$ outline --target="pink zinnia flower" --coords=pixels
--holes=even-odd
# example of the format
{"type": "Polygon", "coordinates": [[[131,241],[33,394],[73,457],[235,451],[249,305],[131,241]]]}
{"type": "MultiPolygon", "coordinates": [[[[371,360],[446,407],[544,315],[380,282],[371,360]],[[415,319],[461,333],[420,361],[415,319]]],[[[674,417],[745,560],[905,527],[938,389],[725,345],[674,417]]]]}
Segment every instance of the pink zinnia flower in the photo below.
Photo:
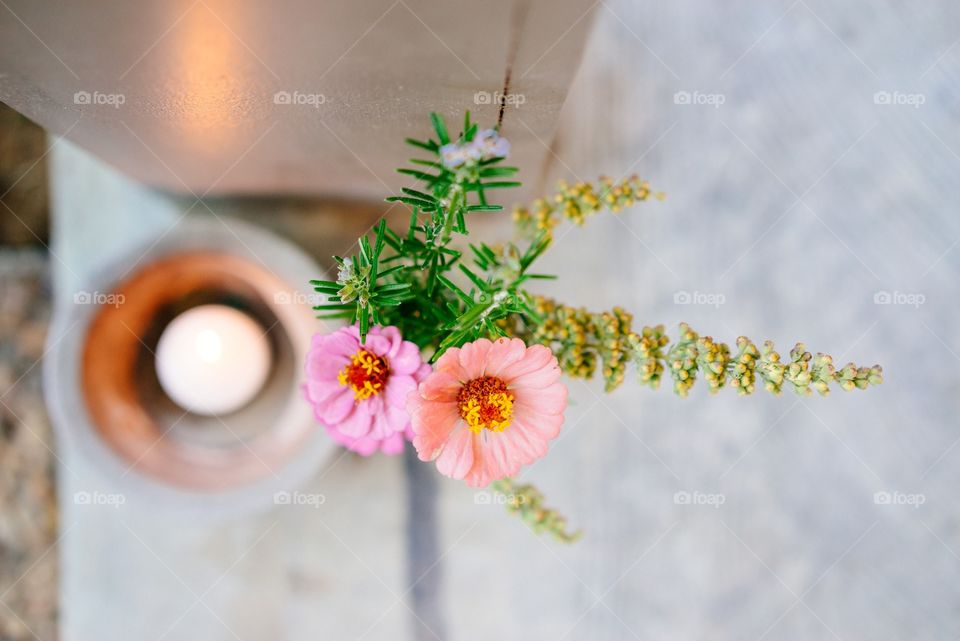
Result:
{"type": "Polygon", "coordinates": [[[430,372],[430,367],[422,362],[419,349],[414,343],[403,340],[397,327],[371,327],[365,343],[361,345],[357,326],[347,326],[327,335],[315,334],[306,362],[306,396],[313,406],[316,419],[325,425],[328,432],[336,441],[355,452],[367,456],[379,450],[391,455],[402,452],[405,438],[409,440],[413,436],[405,406],[406,398],[430,372]]]}
{"type": "Polygon", "coordinates": [[[436,460],[438,470],[444,475],[463,480],[470,486],[482,487],[497,479],[515,475],[524,466],[546,455],[549,441],[558,435],[567,401],[567,388],[559,381],[561,373],[557,360],[547,346],[537,345],[528,348],[522,340],[501,338],[493,342],[484,338],[446,351],[437,361],[434,371],[410,396],[407,403],[415,436],[413,442],[421,460],[436,460]]]}

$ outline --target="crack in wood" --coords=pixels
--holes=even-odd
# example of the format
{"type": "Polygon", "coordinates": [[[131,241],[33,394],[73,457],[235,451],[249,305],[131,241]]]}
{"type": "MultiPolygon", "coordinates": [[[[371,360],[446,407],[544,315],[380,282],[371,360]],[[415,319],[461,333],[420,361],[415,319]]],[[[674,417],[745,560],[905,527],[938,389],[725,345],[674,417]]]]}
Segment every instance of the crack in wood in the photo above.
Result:
{"type": "Polygon", "coordinates": [[[529,10],[529,0],[518,0],[514,4],[510,22],[510,33],[503,87],[501,91],[497,123],[497,130],[501,129],[505,113],[508,98],[511,88],[512,74],[520,43],[520,35],[524,28],[529,10]]]}

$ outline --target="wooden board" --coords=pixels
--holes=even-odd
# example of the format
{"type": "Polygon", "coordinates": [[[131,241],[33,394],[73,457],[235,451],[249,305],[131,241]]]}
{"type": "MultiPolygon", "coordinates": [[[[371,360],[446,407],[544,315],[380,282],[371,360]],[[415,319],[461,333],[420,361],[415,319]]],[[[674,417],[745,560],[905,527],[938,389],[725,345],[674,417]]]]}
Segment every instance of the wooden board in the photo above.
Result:
{"type": "Polygon", "coordinates": [[[120,3],[97,5],[10,0],[0,17],[0,98],[57,134],[64,135],[140,181],[173,190],[218,193],[329,193],[384,197],[393,188],[395,159],[408,153],[402,137],[428,135],[427,111],[436,110],[458,122],[466,108],[491,127],[498,122],[500,95],[506,95],[502,129],[512,140],[518,162],[539,168],[548,156],[539,141],[551,141],[560,109],[581,56],[590,21],[588,0],[492,0],[478,13],[468,0],[437,3],[424,0],[233,2],[226,0],[120,3]],[[523,113],[526,125],[520,126],[514,117],[523,113]]]}

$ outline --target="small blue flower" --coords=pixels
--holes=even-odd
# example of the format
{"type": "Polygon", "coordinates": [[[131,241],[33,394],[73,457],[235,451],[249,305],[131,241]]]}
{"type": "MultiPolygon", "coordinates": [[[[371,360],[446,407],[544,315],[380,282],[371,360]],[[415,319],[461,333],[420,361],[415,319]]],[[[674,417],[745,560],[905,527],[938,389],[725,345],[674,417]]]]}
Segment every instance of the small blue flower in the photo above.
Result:
{"type": "Polygon", "coordinates": [[[477,133],[473,141],[466,143],[448,143],[440,148],[440,153],[443,165],[448,168],[455,169],[465,164],[495,158],[506,158],[510,151],[510,142],[505,138],[500,136],[495,129],[487,129],[477,133]]]}
{"type": "Polygon", "coordinates": [[[441,147],[440,151],[443,165],[449,168],[453,169],[458,167],[466,162],[467,158],[462,146],[457,143],[450,143],[441,147]]]}
{"type": "Polygon", "coordinates": [[[504,158],[508,156],[510,152],[510,144],[508,140],[500,135],[495,129],[486,129],[478,132],[472,144],[479,153],[481,158],[485,160],[493,158],[504,158]]]}
{"type": "Polygon", "coordinates": [[[450,143],[441,147],[440,151],[443,163],[447,168],[454,169],[468,162],[474,162],[478,160],[482,157],[481,151],[471,144],[457,143],[450,143]]]}

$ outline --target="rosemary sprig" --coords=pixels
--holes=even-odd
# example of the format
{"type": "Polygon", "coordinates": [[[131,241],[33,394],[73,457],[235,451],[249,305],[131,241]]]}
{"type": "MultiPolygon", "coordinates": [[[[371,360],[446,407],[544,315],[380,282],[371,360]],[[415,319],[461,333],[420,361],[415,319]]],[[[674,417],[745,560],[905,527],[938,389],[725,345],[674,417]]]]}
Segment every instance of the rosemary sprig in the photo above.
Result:
{"type": "MultiPolygon", "coordinates": [[[[462,252],[452,246],[455,237],[468,235],[467,220],[471,214],[500,211],[503,207],[487,202],[488,191],[519,186],[520,182],[503,180],[516,174],[517,168],[501,165],[509,147],[494,129],[481,131],[466,112],[461,134],[451,137],[444,119],[438,114],[430,114],[436,138],[426,140],[410,139],[406,142],[430,157],[411,159],[413,167],[398,169],[399,173],[413,177],[421,183],[417,188],[404,187],[400,194],[386,199],[391,202],[403,202],[412,208],[406,233],[401,235],[387,228],[381,220],[373,245],[361,238],[359,255],[349,259],[336,258],[342,275],[337,281],[312,281],[317,291],[331,296],[331,304],[316,307],[334,316],[353,318],[364,336],[370,322],[399,326],[405,338],[432,352],[435,360],[444,350],[484,336],[499,335],[495,322],[511,314],[532,315],[532,297],[519,287],[534,275],[527,270],[547,245],[536,241],[517,256],[518,270],[509,278],[477,273],[462,263],[462,252]],[[380,263],[391,266],[379,274],[380,263]]],[[[488,247],[470,246],[480,271],[487,271],[499,260],[488,247]]]]}
{"type": "Polygon", "coordinates": [[[387,230],[385,220],[381,220],[375,232],[374,242],[372,247],[366,235],[358,240],[359,250],[355,256],[346,258],[334,256],[339,268],[337,281],[310,280],[316,292],[329,296],[331,303],[315,306],[315,310],[324,312],[319,318],[351,318],[353,323],[358,323],[361,341],[364,341],[371,323],[382,324],[386,308],[398,306],[412,296],[410,283],[399,282],[398,278],[405,267],[400,264],[381,271],[381,256],[386,242],[387,230]]]}

